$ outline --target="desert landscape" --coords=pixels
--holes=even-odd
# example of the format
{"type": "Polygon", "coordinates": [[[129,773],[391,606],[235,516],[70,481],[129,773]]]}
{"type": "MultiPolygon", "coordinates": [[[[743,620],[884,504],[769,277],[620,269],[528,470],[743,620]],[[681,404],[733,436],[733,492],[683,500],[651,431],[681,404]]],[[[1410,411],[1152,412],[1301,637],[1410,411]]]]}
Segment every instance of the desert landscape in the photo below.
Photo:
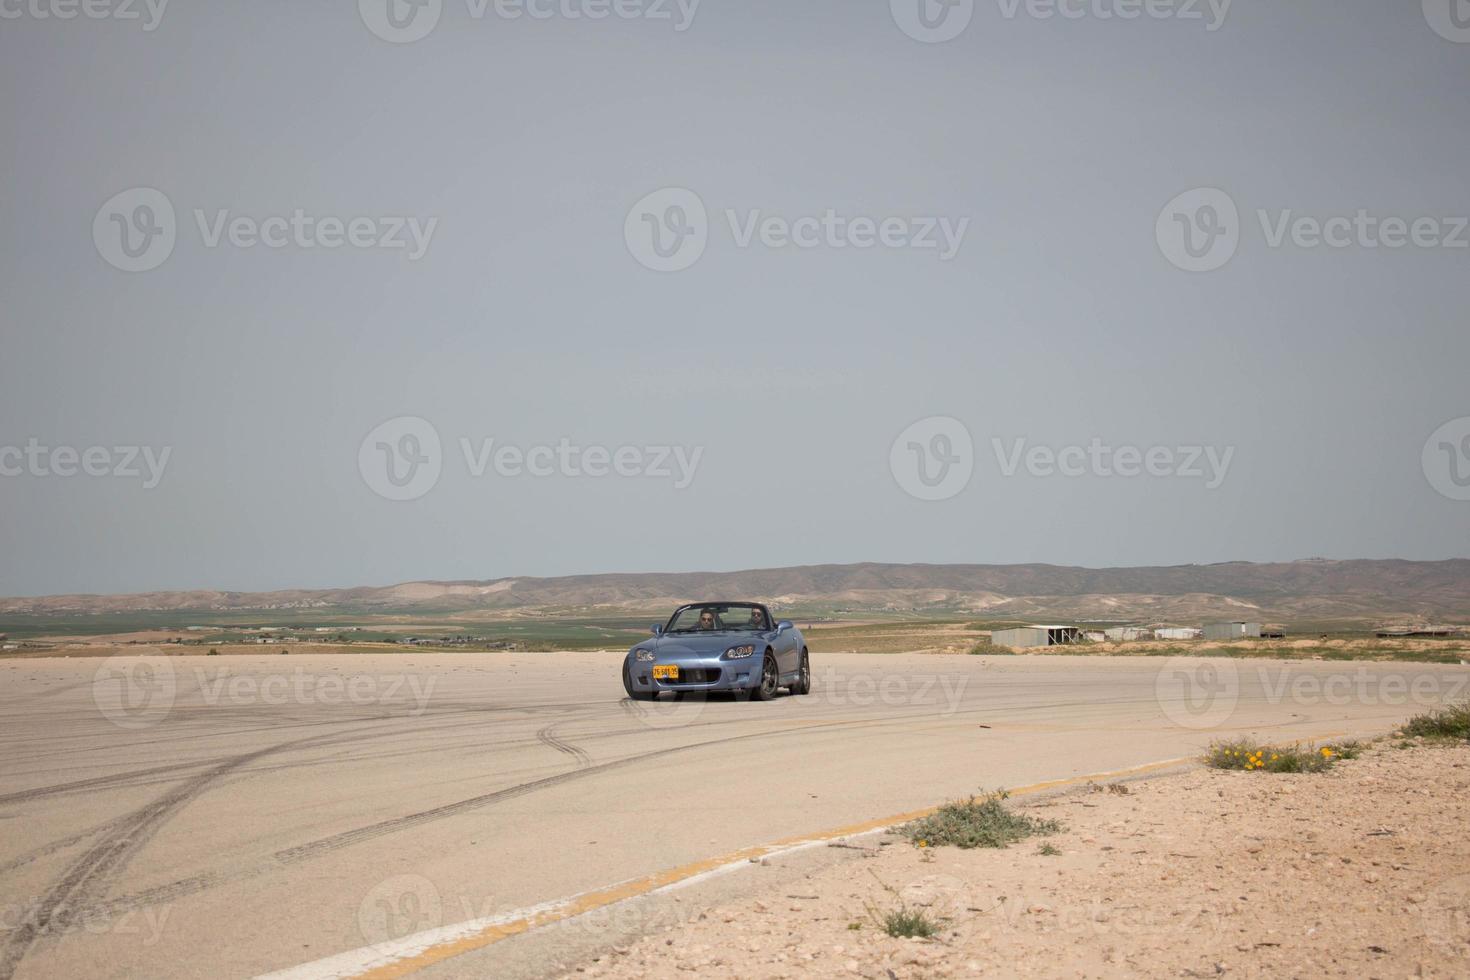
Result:
{"type": "Polygon", "coordinates": [[[621,649],[634,643],[681,602],[708,596],[757,597],[813,635],[825,650],[860,652],[987,652],[993,631],[1038,622],[1070,622],[1086,633],[1132,624],[1147,628],[1249,619],[1271,624],[1285,635],[1277,639],[1244,639],[1223,646],[1206,641],[1086,642],[1085,652],[1114,655],[1198,655],[1413,659],[1456,662],[1470,652],[1470,561],[1311,561],[1278,564],[1235,563],[1165,568],[1097,569],[1025,566],[867,564],[717,573],[631,574],[445,583],[417,582],[385,587],[244,593],[199,591],[124,595],[79,595],[0,599],[0,632],[11,656],[179,652],[205,646],[223,654],[253,652],[253,646],[302,647],[320,652],[381,652],[410,645],[469,650],[621,649]],[[1443,634],[1424,638],[1399,634],[1428,628],[1443,634]]]}

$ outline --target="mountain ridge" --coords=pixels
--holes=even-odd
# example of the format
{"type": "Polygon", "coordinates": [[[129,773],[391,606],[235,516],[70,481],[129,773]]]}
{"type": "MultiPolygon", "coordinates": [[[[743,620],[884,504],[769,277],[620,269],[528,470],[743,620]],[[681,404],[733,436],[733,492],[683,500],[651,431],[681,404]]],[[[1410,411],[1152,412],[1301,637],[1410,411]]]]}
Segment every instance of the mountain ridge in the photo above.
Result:
{"type": "Polygon", "coordinates": [[[219,610],[322,609],[367,612],[391,610],[492,611],[577,606],[643,608],[691,598],[767,598],[783,605],[820,603],[903,610],[943,607],[1023,619],[1050,611],[1075,617],[1100,611],[1131,619],[1149,612],[1170,616],[1195,607],[1281,618],[1390,617],[1470,619],[1470,558],[1425,562],[1396,559],[1307,559],[1292,562],[1090,568],[1033,563],[1008,565],[899,563],[826,564],[719,572],[650,572],[465,580],[419,580],[384,586],[266,591],[186,590],[114,595],[78,594],[0,599],[0,614],[42,615],[219,610]]]}

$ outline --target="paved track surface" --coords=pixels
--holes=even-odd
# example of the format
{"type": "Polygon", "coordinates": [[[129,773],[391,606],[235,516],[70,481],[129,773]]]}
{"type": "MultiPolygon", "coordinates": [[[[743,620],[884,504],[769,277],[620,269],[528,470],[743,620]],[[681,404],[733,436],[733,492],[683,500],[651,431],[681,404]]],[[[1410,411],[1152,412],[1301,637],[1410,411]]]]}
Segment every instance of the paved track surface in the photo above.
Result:
{"type": "MultiPolygon", "coordinates": [[[[252,977],[437,926],[508,912],[756,845],[915,809],[980,790],[1113,770],[1193,754],[1213,737],[1248,732],[1283,740],[1384,731],[1430,702],[1466,695],[1467,668],[1411,665],[1198,661],[1122,658],[814,655],[815,693],[761,704],[726,700],[636,703],[622,697],[615,654],[415,654],[390,656],[254,656],[0,661],[0,977],[252,977]]],[[[476,973],[495,972],[481,952],[476,973]]]]}

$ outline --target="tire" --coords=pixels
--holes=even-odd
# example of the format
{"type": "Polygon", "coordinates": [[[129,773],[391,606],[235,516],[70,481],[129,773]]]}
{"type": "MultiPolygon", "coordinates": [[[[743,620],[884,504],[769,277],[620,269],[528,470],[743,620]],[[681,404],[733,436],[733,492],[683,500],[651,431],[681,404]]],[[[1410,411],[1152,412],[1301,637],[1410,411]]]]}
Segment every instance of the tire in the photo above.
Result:
{"type": "Polygon", "coordinates": [[[634,689],[628,664],[625,662],[622,673],[623,684],[626,692],[630,699],[638,701],[651,701],[657,699],[657,691],[644,692],[634,689]]]}
{"type": "Polygon", "coordinates": [[[779,672],[774,657],[768,652],[764,656],[761,678],[761,683],[750,691],[751,699],[757,701],[769,701],[775,698],[779,685],[779,672]]]}
{"type": "Polygon", "coordinates": [[[800,659],[799,674],[797,680],[790,686],[791,694],[799,696],[805,696],[811,692],[812,686],[808,651],[803,647],[800,659]]]}

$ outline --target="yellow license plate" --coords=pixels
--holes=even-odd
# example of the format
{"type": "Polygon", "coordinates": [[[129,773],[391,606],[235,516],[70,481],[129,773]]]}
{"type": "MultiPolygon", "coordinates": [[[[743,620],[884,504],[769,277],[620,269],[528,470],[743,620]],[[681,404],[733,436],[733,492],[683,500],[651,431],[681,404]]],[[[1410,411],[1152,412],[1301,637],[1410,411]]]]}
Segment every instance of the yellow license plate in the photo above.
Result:
{"type": "Polygon", "coordinates": [[[677,665],[655,665],[652,670],[653,679],[672,680],[678,680],[679,674],[679,669],[677,665]]]}

